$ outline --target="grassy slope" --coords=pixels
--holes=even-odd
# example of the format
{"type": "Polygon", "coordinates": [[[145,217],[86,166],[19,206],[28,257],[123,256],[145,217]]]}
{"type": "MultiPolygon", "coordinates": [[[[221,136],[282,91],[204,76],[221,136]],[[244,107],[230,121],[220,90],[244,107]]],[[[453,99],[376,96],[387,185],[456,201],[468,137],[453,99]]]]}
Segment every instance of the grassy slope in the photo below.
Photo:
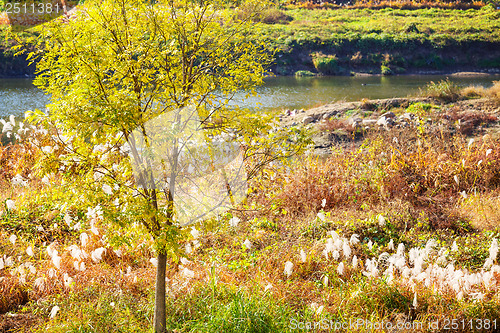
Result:
{"type": "MultiPolygon", "coordinates": [[[[180,267],[170,261],[168,269],[169,287],[167,305],[168,330],[180,332],[293,332],[294,320],[311,322],[323,319],[340,322],[361,319],[377,322],[424,322],[423,331],[435,320],[456,319],[466,322],[480,318],[500,321],[500,271],[496,271],[489,281],[479,281],[460,297],[450,286],[444,287],[440,276],[407,279],[402,272],[394,271],[394,280],[389,281],[381,254],[395,252],[388,243],[404,244],[407,264],[410,248],[432,249],[422,271],[442,267],[448,270],[461,269],[463,274],[481,273],[492,239],[500,237],[498,195],[500,188],[500,134],[486,134],[478,127],[472,131],[477,141],[471,142],[459,132],[466,122],[487,117],[490,126],[498,126],[499,103],[487,100],[485,111],[470,111],[468,107],[458,110],[455,104],[419,104],[391,109],[398,116],[405,113],[414,114],[416,127],[367,132],[362,149],[339,149],[328,159],[302,158],[294,161],[293,168],[269,167],[252,183],[248,211],[236,213],[242,221],[235,227],[229,225],[230,214],[218,221],[210,221],[196,226],[201,232],[199,248],[190,240],[194,250],[180,267]],[[323,252],[333,229],[348,240],[354,232],[359,235],[360,244],[351,244],[351,258],[327,259],[323,252]],[[379,258],[378,277],[366,277],[365,265],[372,258],[379,258]],[[283,271],[287,260],[294,263],[293,273],[288,278],[283,271]],[[440,124],[456,128],[440,132],[440,124]],[[357,269],[351,259],[354,254],[359,260],[357,269]],[[253,243],[250,250],[244,246],[245,239],[253,243]],[[305,251],[306,261],[301,262],[300,249],[305,251]],[[453,241],[457,241],[458,249],[451,250],[453,241]],[[339,271],[340,261],[345,265],[344,271],[339,271]],[[467,199],[463,198],[459,191],[467,192],[467,199]],[[412,305],[416,292],[418,305],[412,305]]],[[[28,178],[33,161],[20,147],[9,149],[1,147],[1,199],[11,197],[17,201],[17,209],[0,214],[0,250],[5,256],[14,258],[14,265],[0,270],[1,288],[0,308],[19,313],[17,317],[0,315],[0,327],[18,327],[40,332],[142,332],[152,324],[155,270],[148,258],[154,257],[151,241],[136,228],[130,225],[131,247],[123,246],[120,258],[109,246],[100,263],[86,258],[86,271],[75,271],[68,248],[72,243],[80,246],[79,234],[84,230],[91,236],[84,248],[90,254],[95,247],[106,246],[107,225],[98,223],[99,236],[90,232],[84,209],[71,207],[72,223],[82,222],[83,230],[75,231],[68,228],[54,200],[59,190],[57,186],[43,186],[38,178],[30,178],[28,188],[12,186],[10,180],[17,172],[28,178]],[[50,269],[55,268],[45,248],[52,242],[63,258],[56,277],[50,278],[50,269]],[[55,304],[61,309],[54,319],[49,319],[49,313],[55,304]],[[31,262],[36,268],[34,272],[26,266],[19,268],[21,263],[31,262]],[[63,273],[75,279],[65,287],[63,273]],[[24,249],[33,245],[34,256],[30,257],[24,249]],[[42,277],[44,286],[35,286],[35,279],[42,277]],[[9,239],[13,233],[18,237],[14,243],[9,239]],[[37,231],[37,226],[43,226],[44,232],[37,231]],[[24,276],[26,283],[18,282],[24,276]]],[[[491,89],[490,95],[500,101],[500,91],[491,89]]],[[[350,332],[371,330],[359,327],[345,330],[350,332]]],[[[387,110],[370,109],[371,113],[381,114],[387,110]]],[[[433,97],[443,98],[433,90],[433,97]]],[[[464,282],[459,288],[467,289],[464,282]]]]}
{"type": "MultiPolygon", "coordinates": [[[[339,68],[334,74],[349,74],[350,71],[380,73],[382,64],[397,73],[418,70],[444,70],[454,67],[479,69],[484,68],[500,68],[500,12],[491,6],[486,6],[479,10],[427,9],[410,10],[392,9],[373,10],[367,9],[313,10],[303,9],[286,9],[284,13],[294,19],[286,24],[264,24],[257,30],[258,38],[264,39],[271,49],[280,49],[275,72],[279,74],[292,74],[299,69],[315,70],[310,53],[321,51],[326,54],[337,55],[339,68]],[[359,56],[353,56],[359,51],[359,56]]],[[[11,54],[7,53],[3,56],[8,65],[0,65],[0,73],[23,73],[23,61],[13,62],[11,54]]],[[[265,15],[272,22],[277,10],[272,10],[265,15]]],[[[0,38],[4,28],[0,27],[0,38]]],[[[31,74],[31,70],[24,71],[31,74]]]]}
{"type": "Polygon", "coordinates": [[[264,25],[259,32],[269,44],[279,49],[285,57],[278,59],[278,72],[290,73],[294,69],[302,67],[312,68],[310,52],[321,51],[327,54],[337,54],[347,71],[361,67],[380,67],[383,60],[381,54],[385,53],[398,55],[401,59],[393,64],[405,68],[421,68],[440,69],[448,65],[500,67],[500,11],[494,10],[490,5],[478,10],[454,10],[432,9],[407,10],[391,9],[376,10],[364,9],[322,10],[293,9],[285,12],[294,18],[289,24],[264,25]],[[430,54],[435,57],[434,63],[425,63],[430,54]],[[361,59],[351,59],[356,52],[361,52],[361,59]]]}

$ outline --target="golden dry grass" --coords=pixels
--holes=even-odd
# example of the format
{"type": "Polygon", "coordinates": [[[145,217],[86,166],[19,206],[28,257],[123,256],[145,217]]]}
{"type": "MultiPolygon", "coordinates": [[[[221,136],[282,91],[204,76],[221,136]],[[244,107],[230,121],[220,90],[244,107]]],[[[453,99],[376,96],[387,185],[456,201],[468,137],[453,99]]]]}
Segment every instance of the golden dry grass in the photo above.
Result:
{"type": "Polygon", "coordinates": [[[492,230],[500,227],[500,193],[496,192],[497,193],[479,194],[472,195],[462,203],[461,208],[462,212],[467,216],[471,224],[475,229],[482,230],[492,230]]]}

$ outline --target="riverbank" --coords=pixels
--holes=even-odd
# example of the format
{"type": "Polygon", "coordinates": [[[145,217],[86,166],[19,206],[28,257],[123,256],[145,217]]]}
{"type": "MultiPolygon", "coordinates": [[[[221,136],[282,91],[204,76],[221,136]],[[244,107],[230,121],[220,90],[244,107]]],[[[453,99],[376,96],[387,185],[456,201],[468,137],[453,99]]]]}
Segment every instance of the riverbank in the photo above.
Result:
{"type": "Polygon", "coordinates": [[[365,139],[381,131],[393,133],[397,145],[397,137],[409,129],[422,128],[427,132],[451,141],[454,136],[500,138],[500,82],[496,82],[494,86],[488,90],[475,87],[459,88],[447,80],[429,85],[426,92],[422,92],[425,97],[418,97],[379,99],[373,100],[365,99],[355,102],[338,102],[324,105],[306,110],[285,110],[280,117],[281,124],[286,127],[297,126],[310,126],[312,134],[314,153],[320,155],[330,155],[334,149],[359,147],[365,139]]]}
{"type": "MultiPolygon", "coordinates": [[[[293,8],[273,9],[265,12],[260,18],[261,24],[256,27],[254,39],[264,42],[270,52],[275,52],[276,60],[271,69],[275,75],[353,75],[444,74],[464,72],[500,73],[500,11],[489,5],[481,8],[464,10],[429,8],[412,10],[388,8],[380,9],[301,9],[293,8]]],[[[33,75],[34,67],[28,67],[24,57],[14,58],[12,52],[7,51],[7,43],[0,45],[0,77],[33,75]]],[[[5,27],[0,29],[0,38],[4,35],[5,27]]]]}

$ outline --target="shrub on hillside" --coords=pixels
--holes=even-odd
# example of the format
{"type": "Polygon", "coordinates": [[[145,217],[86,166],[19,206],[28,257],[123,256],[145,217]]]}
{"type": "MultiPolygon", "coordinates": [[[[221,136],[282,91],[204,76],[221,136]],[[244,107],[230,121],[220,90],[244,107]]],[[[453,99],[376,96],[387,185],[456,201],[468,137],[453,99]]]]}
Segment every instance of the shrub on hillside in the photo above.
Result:
{"type": "Polygon", "coordinates": [[[339,65],[338,59],[336,55],[325,55],[321,53],[313,53],[312,56],[313,63],[316,69],[321,73],[327,75],[335,75],[341,73],[342,69],[339,65]]]}

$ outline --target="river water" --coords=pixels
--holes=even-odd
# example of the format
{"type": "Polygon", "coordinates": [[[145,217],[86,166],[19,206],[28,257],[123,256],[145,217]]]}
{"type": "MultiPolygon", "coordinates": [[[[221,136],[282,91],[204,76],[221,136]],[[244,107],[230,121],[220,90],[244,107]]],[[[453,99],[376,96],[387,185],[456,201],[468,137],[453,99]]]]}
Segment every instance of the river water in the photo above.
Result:
{"type": "MultiPolygon", "coordinates": [[[[396,76],[328,77],[297,78],[293,77],[276,77],[266,79],[266,84],[257,89],[257,96],[252,96],[243,101],[244,93],[237,94],[235,103],[241,106],[266,109],[294,109],[307,108],[339,100],[351,101],[360,100],[364,98],[372,99],[381,98],[404,97],[416,93],[427,84],[432,81],[437,82],[448,77],[441,75],[427,75],[425,76],[396,76]]],[[[0,79],[0,118],[12,114],[20,116],[27,110],[38,108],[43,109],[48,101],[48,97],[40,90],[33,86],[31,79],[0,79]]],[[[476,85],[489,88],[494,80],[500,80],[500,76],[450,76],[449,79],[461,86],[476,85]]]]}

